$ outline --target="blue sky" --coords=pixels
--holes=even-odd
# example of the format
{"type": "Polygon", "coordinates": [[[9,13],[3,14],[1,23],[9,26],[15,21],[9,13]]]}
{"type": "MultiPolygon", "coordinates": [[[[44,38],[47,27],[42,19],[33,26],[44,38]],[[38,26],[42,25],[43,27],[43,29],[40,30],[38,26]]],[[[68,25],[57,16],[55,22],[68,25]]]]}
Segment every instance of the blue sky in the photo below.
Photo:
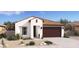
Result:
{"type": "Polygon", "coordinates": [[[78,21],[79,19],[79,11],[0,11],[0,24],[3,24],[4,22],[11,21],[13,22],[18,21],[31,16],[36,16],[44,18],[55,21],[59,21],[61,18],[65,19],[65,18],[69,20],[70,21],[78,21]]]}

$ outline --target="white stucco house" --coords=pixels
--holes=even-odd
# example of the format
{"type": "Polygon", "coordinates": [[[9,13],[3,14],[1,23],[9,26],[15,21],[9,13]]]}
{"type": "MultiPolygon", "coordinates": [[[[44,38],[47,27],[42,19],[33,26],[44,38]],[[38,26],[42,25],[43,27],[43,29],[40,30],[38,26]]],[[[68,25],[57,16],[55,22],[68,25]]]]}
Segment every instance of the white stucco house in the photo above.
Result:
{"type": "Polygon", "coordinates": [[[63,24],[62,24],[58,22],[56,22],[49,20],[38,17],[34,16],[30,16],[32,17],[26,18],[23,20],[19,21],[15,23],[15,34],[19,34],[21,36],[25,38],[33,38],[31,39],[36,38],[50,37],[63,37],[64,35],[64,28],[63,24]]]}

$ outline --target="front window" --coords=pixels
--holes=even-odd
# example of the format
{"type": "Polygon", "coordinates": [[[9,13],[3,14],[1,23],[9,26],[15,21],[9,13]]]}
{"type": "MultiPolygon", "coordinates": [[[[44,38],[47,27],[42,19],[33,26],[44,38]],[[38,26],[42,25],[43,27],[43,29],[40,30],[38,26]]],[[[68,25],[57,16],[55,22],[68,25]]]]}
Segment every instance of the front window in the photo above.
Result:
{"type": "Polygon", "coordinates": [[[27,35],[27,27],[22,27],[22,35],[27,35]]]}

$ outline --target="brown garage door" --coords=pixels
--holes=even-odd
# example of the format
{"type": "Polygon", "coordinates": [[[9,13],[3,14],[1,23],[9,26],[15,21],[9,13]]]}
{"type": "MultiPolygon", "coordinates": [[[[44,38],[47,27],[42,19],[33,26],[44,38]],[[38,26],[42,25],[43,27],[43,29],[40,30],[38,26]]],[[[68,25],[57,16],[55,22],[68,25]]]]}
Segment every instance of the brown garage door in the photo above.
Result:
{"type": "Polygon", "coordinates": [[[61,27],[43,27],[43,37],[60,37],[61,35],[61,27]]]}

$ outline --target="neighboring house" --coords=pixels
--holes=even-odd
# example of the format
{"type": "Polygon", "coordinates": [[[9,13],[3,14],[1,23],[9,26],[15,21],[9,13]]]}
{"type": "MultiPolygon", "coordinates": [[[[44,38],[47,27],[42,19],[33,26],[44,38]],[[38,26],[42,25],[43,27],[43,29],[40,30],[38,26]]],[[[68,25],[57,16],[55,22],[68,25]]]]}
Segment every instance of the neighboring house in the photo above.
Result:
{"type": "Polygon", "coordinates": [[[37,38],[50,37],[63,37],[64,35],[64,28],[63,24],[62,24],[58,22],[56,22],[49,20],[38,17],[33,16],[31,17],[30,17],[21,21],[15,23],[15,34],[19,34],[21,36],[25,38],[37,38]]]}
{"type": "Polygon", "coordinates": [[[73,26],[76,31],[79,31],[79,21],[76,21],[71,23],[70,22],[71,26],[73,26]]]}
{"type": "Polygon", "coordinates": [[[0,25],[0,34],[2,34],[6,33],[7,29],[6,31],[6,26],[4,25],[0,25]]]}

